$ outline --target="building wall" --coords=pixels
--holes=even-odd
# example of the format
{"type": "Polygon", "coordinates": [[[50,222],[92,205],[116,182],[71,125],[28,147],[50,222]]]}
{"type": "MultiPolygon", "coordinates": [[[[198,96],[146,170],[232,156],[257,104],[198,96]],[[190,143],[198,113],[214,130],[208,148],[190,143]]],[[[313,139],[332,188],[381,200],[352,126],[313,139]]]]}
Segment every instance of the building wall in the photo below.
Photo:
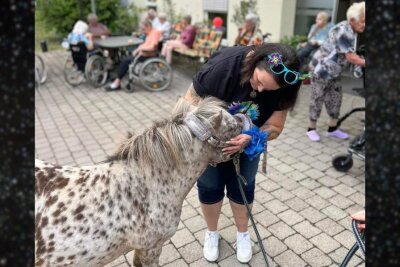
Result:
{"type": "MultiPolygon", "coordinates": [[[[172,0],[173,5],[175,9],[175,14],[184,16],[185,15],[191,15],[192,19],[192,24],[200,22],[203,22],[204,17],[203,4],[203,0],[172,0]]],[[[163,3],[161,4],[162,1],[158,0],[158,1],[161,5],[160,6],[164,6],[163,3]]],[[[165,12],[165,7],[163,7],[163,8],[165,12]]]]}
{"type": "MultiPolygon", "coordinates": [[[[285,36],[290,36],[294,34],[295,19],[296,11],[296,0],[282,0],[282,7],[281,22],[280,20],[281,25],[280,30],[280,36],[279,34],[280,39],[284,37],[285,36]]],[[[298,0],[301,1],[303,0],[298,0]]]]}
{"type": "MultiPolygon", "coordinates": [[[[264,35],[267,31],[272,34],[270,38],[271,42],[278,42],[286,35],[292,35],[294,31],[295,16],[296,10],[296,0],[260,0],[257,4],[257,12],[260,17],[260,29],[264,35]]],[[[203,4],[203,0],[172,0],[175,10],[175,15],[183,15],[190,14],[192,17],[192,23],[200,23],[207,19],[207,12],[204,11],[203,4]]],[[[227,37],[228,45],[233,45],[238,32],[238,27],[232,22],[232,18],[234,11],[234,7],[240,5],[241,0],[228,0],[227,21],[223,24],[227,25],[227,37]]],[[[146,0],[127,0],[135,3],[136,6],[141,7],[146,7],[149,2],[146,0]]],[[[161,0],[157,0],[157,11],[166,11],[165,1],[161,0]]]]}
{"type": "MultiPolygon", "coordinates": [[[[259,27],[263,34],[267,33],[271,33],[270,42],[278,42],[286,35],[292,35],[294,30],[294,24],[296,8],[296,0],[263,0],[257,2],[257,12],[260,17],[260,23],[259,27]]],[[[228,21],[229,25],[228,27],[227,38],[229,45],[233,45],[235,39],[238,33],[238,27],[232,22],[232,18],[234,11],[234,7],[240,5],[241,0],[229,0],[228,11],[228,21]]]]}
{"type": "Polygon", "coordinates": [[[227,23],[228,24],[227,31],[227,37],[228,45],[233,45],[234,43],[234,41],[238,34],[238,26],[233,23],[232,20],[234,12],[234,7],[240,5],[240,0],[229,0],[228,3],[227,23]]]}
{"type": "Polygon", "coordinates": [[[286,35],[292,35],[294,28],[294,22],[296,7],[296,0],[270,0],[268,1],[261,1],[257,3],[258,9],[258,14],[260,17],[260,29],[264,35],[266,32],[271,33],[270,40],[272,42],[278,42],[286,35]]]}

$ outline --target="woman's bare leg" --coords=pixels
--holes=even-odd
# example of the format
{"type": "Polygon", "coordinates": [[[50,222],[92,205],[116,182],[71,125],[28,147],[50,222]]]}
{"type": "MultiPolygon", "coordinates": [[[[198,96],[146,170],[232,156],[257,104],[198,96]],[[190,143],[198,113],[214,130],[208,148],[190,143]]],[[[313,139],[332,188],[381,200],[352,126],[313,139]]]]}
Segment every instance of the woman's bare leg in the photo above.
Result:
{"type": "Polygon", "coordinates": [[[221,211],[223,200],[221,200],[221,201],[214,204],[205,204],[201,203],[202,212],[206,222],[209,231],[217,231],[218,229],[218,222],[221,211]]]}

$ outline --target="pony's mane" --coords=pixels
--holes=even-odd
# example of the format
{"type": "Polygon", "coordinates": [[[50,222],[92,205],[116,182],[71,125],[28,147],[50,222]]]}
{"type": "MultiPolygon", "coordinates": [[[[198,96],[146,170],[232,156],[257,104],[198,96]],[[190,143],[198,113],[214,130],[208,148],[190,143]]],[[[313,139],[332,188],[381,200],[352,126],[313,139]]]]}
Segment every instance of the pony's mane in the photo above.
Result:
{"type": "Polygon", "coordinates": [[[183,124],[183,120],[186,114],[191,111],[200,118],[207,119],[214,115],[222,109],[227,109],[226,103],[213,97],[207,97],[200,101],[197,107],[190,105],[187,101],[182,98],[179,99],[173,110],[170,118],[154,122],[152,126],[140,134],[135,136],[129,132],[127,137],[119,146],[115,154],[109,157],[107,161],[122,160],[129,162],[135,160],[141,168],[152,165],[172,167],[178,165],[182,162],[182,158],[183,152],[188,150],[189,146],[192,142],[192,135],[188,127],[183,124]]]}

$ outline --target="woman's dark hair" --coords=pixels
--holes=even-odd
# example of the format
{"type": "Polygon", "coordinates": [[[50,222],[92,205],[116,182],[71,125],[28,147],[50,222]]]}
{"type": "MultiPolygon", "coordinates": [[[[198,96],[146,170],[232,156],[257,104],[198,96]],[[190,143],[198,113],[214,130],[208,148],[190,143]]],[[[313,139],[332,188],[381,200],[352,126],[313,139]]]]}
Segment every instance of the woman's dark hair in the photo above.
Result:
{"type": "Polygon", "coordinates": [[[287,68],[293,71],[299,71],[300,66],[300,62],[295,50],[288,45],[276,43],[266,43],[261,45],[255,46],[250,49],[251,54],[248,55],[243,61],[241,69],[241,85],[249,81],[253,74],[256,67],[264,70],[271,74],[280,87],[281,95],[280,101],[278,104],[279,108],[284,110],[293,108],[296,102],[298,93],[302,82],[298,81],[292,85],[286,83],[284,79],[284,73],[277,75],[272,72],[268,64],[268,55],[274,53],[279,53],[282,57],[282,61],[287,68]]]}

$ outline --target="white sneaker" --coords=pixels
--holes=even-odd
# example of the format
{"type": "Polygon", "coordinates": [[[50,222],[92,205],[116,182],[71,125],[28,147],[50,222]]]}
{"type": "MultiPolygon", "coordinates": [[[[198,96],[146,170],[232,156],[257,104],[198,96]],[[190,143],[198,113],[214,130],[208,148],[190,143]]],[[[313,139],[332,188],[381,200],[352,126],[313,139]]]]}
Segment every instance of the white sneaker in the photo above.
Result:
{"type": "Polygon", "coordinates": [[[237,257],[238,261],[242,263],[246,263],[250,261],[252,257],[252,243],[250,238],[250,234],[247,232],[242,233],[238,232],[237,233],[237,239],[236,243],[237,257]]]}
{"type": "Polygon", "coordinates": [[[204,244],[203,251],[204,256],[207,261],[213,262],[217,260],[219,255],[219,250],[218,246],[219,242],[219,234],[217,231],[211,232],[207,230],[205,234],[204,244]]]}

